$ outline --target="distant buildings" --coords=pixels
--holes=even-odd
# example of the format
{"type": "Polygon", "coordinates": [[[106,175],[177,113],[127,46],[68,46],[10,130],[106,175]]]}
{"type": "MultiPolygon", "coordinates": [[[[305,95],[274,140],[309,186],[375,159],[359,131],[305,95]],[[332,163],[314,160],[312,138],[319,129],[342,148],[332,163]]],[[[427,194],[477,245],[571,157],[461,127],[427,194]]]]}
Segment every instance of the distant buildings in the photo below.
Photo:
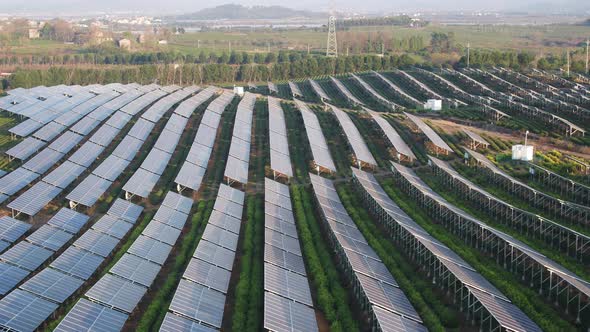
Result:
{"type": "Polygon", "coordinates": [[[40,37],[40,32],[38,28],[29,28],[28,31],[28,38],[31,39],[39,39],[40,37]]]}
{"type": "Polygon", "coordinates": [[[131,40],[127,39],[120,39],[118,42],[119,48],[126,50],[130,50],[131,48],[131,40]]]}

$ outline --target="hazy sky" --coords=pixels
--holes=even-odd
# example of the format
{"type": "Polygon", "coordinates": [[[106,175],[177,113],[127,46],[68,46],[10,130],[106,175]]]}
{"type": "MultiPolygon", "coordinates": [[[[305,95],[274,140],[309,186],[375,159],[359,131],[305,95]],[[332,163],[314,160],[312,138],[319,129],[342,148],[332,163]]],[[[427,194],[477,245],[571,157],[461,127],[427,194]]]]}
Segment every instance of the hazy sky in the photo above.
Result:
{"type": "Polygon", "coordinates": [[[234,3],[248,5],[281,5],[298,9],[327,10],[332,6],[342,11],[375,12],[395,12],[407,10],[487,10],[526,10],[531,8],[538,12],[546,10],[552,12],[563,10],[589,14],[590,6],[590,1],[586,0],[465,0],[446,1],[436,0],[417,0],[413,1],[397,0],[300,0],[295,2],[282,0],[211,0],[205,1],[191,0],[50,0],[0,0],[0,13],[40,13],[44,12],[54,14],[94,12],[135,11],[148,14],[167,13],[180,13],[193,12],[203,8],[229,3],[234,3]]]}

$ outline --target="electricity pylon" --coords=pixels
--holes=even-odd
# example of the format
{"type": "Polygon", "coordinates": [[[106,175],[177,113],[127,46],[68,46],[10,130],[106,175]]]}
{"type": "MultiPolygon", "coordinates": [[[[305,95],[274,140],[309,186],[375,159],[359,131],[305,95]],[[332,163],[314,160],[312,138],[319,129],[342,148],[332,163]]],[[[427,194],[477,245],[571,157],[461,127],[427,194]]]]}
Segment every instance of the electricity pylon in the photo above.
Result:
{"type": "Polygon", "coordinates": [[[336,28],[336,17],[334,16],[330,16],[329,19],[328,35],[326,56],[329,57],[337,57],[338,55],[337,49],[336,28]]]}

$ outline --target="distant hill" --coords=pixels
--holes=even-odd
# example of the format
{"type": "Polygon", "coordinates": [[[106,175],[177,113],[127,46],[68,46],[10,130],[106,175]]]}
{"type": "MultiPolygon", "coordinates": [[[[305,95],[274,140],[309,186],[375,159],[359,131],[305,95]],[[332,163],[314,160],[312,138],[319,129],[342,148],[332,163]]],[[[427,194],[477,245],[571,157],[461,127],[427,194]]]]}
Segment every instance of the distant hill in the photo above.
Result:
{"type": "Polygon", "coordinates": [[[174,16],[178,19],[200,20],[239,19],[282,19],[298,17],[315,18],[327,17],[328,14],[302,10],[296,10],[280,6],[254,6],[250,7],[234,4],[228,4],[204,9],[197,12],[178,16],[174,16]]]}

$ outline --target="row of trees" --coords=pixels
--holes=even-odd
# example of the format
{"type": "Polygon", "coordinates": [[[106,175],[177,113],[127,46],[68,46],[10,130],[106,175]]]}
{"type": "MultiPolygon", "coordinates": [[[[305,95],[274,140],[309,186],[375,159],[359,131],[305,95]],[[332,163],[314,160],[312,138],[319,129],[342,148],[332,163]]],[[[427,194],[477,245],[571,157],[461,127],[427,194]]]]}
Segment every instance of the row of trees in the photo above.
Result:
{"type": "Polygon", "coordinates": [[[408,55],[379,57],[366,55],[334,58],[318,57],[310,57],[292,62],[280,62],[269,64],[245,64],[241,65],[221,64],[185,64],[177,67],[173,64],[165,65],[113,66],[103,66],[96,68],[85,68],[62,66],[57,66],[46,69],[17,69],[6,83],[12,88],[21,87],[28,88],[39,85],[72,84],[85,84],[121,82],[135,82],[146,84],[156,81],[162,84],[204,84],[230,82],[264,81],[271,80],[277,81],[290,79],[339,74],[350,72],[373,70],[384,70],[415,65],[414,59],[408,55]]]}

